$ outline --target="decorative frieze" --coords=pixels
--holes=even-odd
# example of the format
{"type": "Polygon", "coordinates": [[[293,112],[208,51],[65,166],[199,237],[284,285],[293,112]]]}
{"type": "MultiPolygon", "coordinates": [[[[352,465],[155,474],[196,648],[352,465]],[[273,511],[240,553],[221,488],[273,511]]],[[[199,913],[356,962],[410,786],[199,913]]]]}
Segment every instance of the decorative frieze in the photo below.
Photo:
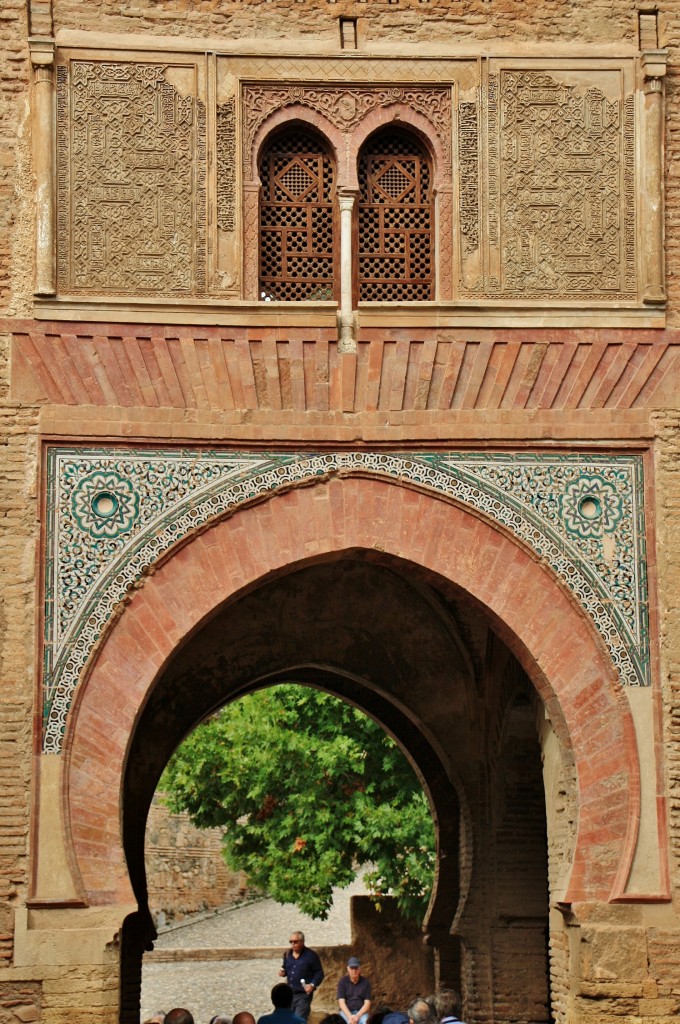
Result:
{"type": "Polygon", "coordinates": [[[233,231],[235,226],[236,196],[236,107],[235,100],[233,97],[217,106],[216,132],[217,192],[217,226],[224,231],[233,231]]]}
{"type": "Polygon", "coordinates": [[[35,177],[36,195],[35,273],[34,292],[39,296],[55,295],[56,287],[55,244],[54,135],[54,47],[53,41],[32,39],[31,44],[31,58],[33,69],[32,114],[33,168],[35,177]]]}
{"type": "Polygon", "coordinates": [[[663,83],[666,72],[667,51],[655,49],[642,53],[642,64],[644,75],[644,129],[645,219],[644,245],[645,251],[645,282],[644,301],[649,304],[665,303],[664,242],[663,170],[664,136],[664,92],[663,83]]]}
{"type": "Polygon", "coordinates": [[[333,473],[367,472],[433,490],[496,523],[534,553],[574,595],[599,632],[624,685],[649,685],[649,650],[642,461],[640,456],[501,452],[249,452],[131,448],[51,447],[48,452],[46,545],[44,685],[44,750],[58,753],[75,688],[111,617],[159,559],[197,530],[238,509],[241,504],[333,473]]]}
{"type": "Polygon", "coordinates": [[[460,229],[465,255],[477,249],[479,244],[479,127],[477,102],[461,102],[458,107],[458,157],[460,185],[459,189],[460,229]]]}
{"type": "Polygon", "coordinates": [[[330,123],[343,132],[351,132],[372,110],[397,104],[404,105],[422,115],[430,122],[449,161],[451,152],[451,88],[433,86],[429,87],[396,86],[390,87],[320,85],[306,86],[297,84],[280,87],[265,85],[244,85],[242,93],[243,121],[243,157],[245,166],[250,163],[253,140],[258,129],[270,114],[279,109],[300,104],[323,115],[330,123]]]}

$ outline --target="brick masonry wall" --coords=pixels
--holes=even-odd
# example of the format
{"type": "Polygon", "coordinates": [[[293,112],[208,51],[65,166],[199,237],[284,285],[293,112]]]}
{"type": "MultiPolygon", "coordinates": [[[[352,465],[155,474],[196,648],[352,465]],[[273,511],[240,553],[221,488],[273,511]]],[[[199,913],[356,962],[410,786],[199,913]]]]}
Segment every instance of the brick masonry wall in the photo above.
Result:
{"type": "MultiPolygon", "coordinates": [[[[398,0],[394,3],[326,2],[319,0],[240,0],[231,4],[213,0],[55,0],[55,28],[161,35],[259,39],[266,50],[274,40],[295,38],[335,47],[340,14],[359,17],[359,45],[385,47],[413,43],[418,54],[425,44],[455,40],[474,49],[505,41],[514,46],[532,40],[556,44],[637,45],[637,5],[627,0],[557,0],[548,4],[528,4],[513,0],[463,0],[398,0]]],[[[31,401],[16,406],[8,399],[8,336],[0,336],[0,635],[0,965],[11,959],[14,909],[26,899],[31,761],[31,726],[37,646],[35,632],[35,552],[39,536],[36,516],[38,411],[31,401]]],[[[29,78],[25,0],[4,0],[0,6],[0,314],[30,317],[33,231],[27,89],[29,78]]],[[[680,508],[680,421],[674,412],[656,419],[656,493],[658,581],[661,613],[660,643],[666,788],[670,800],[671,878],[676,894],[680,886],[680,559],[676,537],[680,508]]],[[[660,13],[660,45],[671,49],[667,81],[666,242],[670,326],[680,326],[680,182],[677,167],[680,154],[680,2],[673,0],[660,13]]],[[[634,940],[646,949],[649,965],[647,987],[625,1004],[627,1013],[661,1018],[674,1013],[680,986],[676,932],[638,929],[634,940]]],[[[88,406],[71,422],[96,435],[156,436],[168,427],[149,417],[131,423],[125,411],[88,406]]],[[[73,1006],[79,995],[84,1006],[101,982],[74,968],[46,982],[43,1005],[56,1016],[61,1006],[73,1006]]],[[[42,1001],[37,982],[0,982],[0,1021],[32,1020],[42,1001]]],[[[219,425],[180,410],[174,436],[235,436],[221,415],[219,425]]],[[[521,442],[529,429],[523,417],[513,419],[511,436],[502,418],[492,421],[473,411],[480,437],[508,437],[521,442]]],[[[568,935],[560,932],[553,951],[559,964],[552,996],[561,1010],[569,1004],[562,965],[569,960],[568,935]]],[[[314,439],[351,441],[361,430],[338,409],[335,429],[325,423],[314,439]]],[[[299,437],[299,415],[277,413],[266,436],[299,437]]],[[[438,441],[455,443],[461,425],[445,410],[436,423],[438,441]]],[[[592,422],[575,410],[560,437],[586,436],[592,422]]],[[[615,413],[609,413],[598,426],[599,436],[614,442],[622,436],[615,413]]],[[[623,1001],[607,1004],[605,983],[600,984],[600,1012],[622,1013],[623,1001]]],[[[264,435],[239,418],[238,433],[241,441],[264,435]]],[[[393,444],[409,434],[409,425],[399,423],[386,440],[393,444]]],[[[578,1011],[584,1018],[597,1013],[595,996],[578,1011]]],[[[550,421],[543,432],[550,439],[558,428],[550,421]]],[[[115,969],[108,981],[115,1001],[115,969]]],[[[168,409],[158,409],[158,416],[170,420],[168,409]]],[[[575,960],[570,964],[575,977],[580,969],[575,960]]],[[[78,1019],[92,1018],[89,1008],[78,1019]]]]}
{"type": "Polygon", "coordinates": [[[5,0],[0,11],[0,134],[0,301],[4,305],[11,302],[11,265],[17,226],[17,207],[15,199],[19,167],[23,157],[17,128],[22,119],[22,108],[26,107],[28,79],[26,5],[22,0],[5,0]]]}
{"type": "Polygon", "coordinates": [[[163,911],[168,920],[180,919],[188,914],[241,901],[249,895],[246,880],[242,873],[233,873],[227,867],[221,854],[221,829],[197,829],[191,824],[188,814],[172,814],[157,797],[151,807],[147,824],[145,849],[149,904],[153,914],[163,911]]]}
{"type": "MultiPolygon", "coordinates": [[[[26,6],[25,0],[3,0],[0,10],[0,309],[11,315],[20,315],[23,309],[30,315],[33,236],[33,218],[28,86],[30,79],[26,6]]],[[[0,337],[0,396],[5,391],[7,382],[3,368],[6,357],[5,347],[0,337]]]]}
{"type": "MultiPolygon", "coordinates": [[[[30,409],[20,409],[0,400],[0,597],[0,971],[11,962],[13,950],[14,912],[26,900],[28,884],[28,846],[31,782],[32,725],[34,680],[34,652],[36,505],[35,413],[30,409]]],[[[35,1016],[9,1016],[10,1012],[33,1013],[29,1008],[40,1001],[34,986],[21,983],[17,986],[0,981],[0,1020],[34,1020],[35,1016]]]]}
{"type": "MultiPolygon", "coordinates": [[[[664,754],[667,776],[669,808],[672,883],[676,901],[680,879],[680,645],[677,640],[680,635],[680,550],[676,540],[680,510],[680,418],[677,413],[669,413],[658,417],[657,426],[659,437],[656,454],[657,510],[656,528],[657,532],[658,583],[660,603],[664,611],[659,634],[659,643],[663,669],[662,680],[664,737],[664,754]]],[[[680,991],[680,970],[678,970],[678,988],[680,991]]]]}
{"type": "MultiPolygon", "coordinates": [[[[9,335],[0,334],[0,580],[0,812],[0,972],[12,959],[15,908],[26,899],[28,880],[28,848],[34,679],[34,653],[36,506],[37,467],[35,433],[37,418],[35,411],[8,401],[8,367],[9,335]]],[[[0,10],[0,308],[10,315],[29,310],[32,209],[27,190],[30,183],[29,136],[27,129],[29,76],[26,5],[22,0],[4,0],[0,10]]],[[[35,1020],[39,1014],[40,994],[38,984],[0,981],[0,1020],[35,1020]]]]}

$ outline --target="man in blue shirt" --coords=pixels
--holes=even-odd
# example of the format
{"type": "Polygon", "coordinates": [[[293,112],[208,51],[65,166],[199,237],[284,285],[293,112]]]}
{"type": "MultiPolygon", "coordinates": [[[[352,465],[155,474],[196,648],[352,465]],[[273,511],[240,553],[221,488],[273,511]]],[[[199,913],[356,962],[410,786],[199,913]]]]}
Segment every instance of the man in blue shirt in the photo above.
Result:
{"type": "Polygon", "coordinates": [[[366,978],[361,976],[361,967],[360,960],[355,957],[350,957],[347,963],[347,974],[341,977],[338,983],[336,993],[341,1015],[348,1024],[367,1024],[368,1016],[371,1005],[371,988],[370,981],[366,978]]]}
{"type": "Polygon", "coordinates": [[[274,986],[271,992],[271,998],[274,1009],[272,1013],[261,1016],[258,1020],[257,1024],[305,1024],[304,1020],[295,1014],[291,1008],[293,1001],[293,991],[287,983],[281,983],[274,986]]]}
{"type": "Polygon", "coordinates": [[[292,1011],[306,1022],[309,1016],[313,994],[324,978],[324,972],[318,955],[311,949],[305,946],[305,938],[303,933],[299,931],[293,931],[289,940],[290,949],[284,954],[283,963],[278,976],[285,977],[293,992],[292,1011]]]}

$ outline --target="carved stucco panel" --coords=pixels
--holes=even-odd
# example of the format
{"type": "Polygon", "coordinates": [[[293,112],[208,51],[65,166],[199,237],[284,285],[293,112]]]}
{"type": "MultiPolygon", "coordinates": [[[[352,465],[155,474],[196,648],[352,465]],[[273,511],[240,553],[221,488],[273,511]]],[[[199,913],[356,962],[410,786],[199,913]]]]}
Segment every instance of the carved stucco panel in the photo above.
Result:
{"type": "Polygon", "coordinates": [[[460,211],[460,231],[464,255],[477,250],[479,242],[479,123],[477,102],[465,102],[458,104],[458,162],[460,181],[459,207],[460,211]]]}
{"type": "Polygon", "coordinates": [[[504,69],[489,78],[486,108],[488,133],[488,269],[484,292],[509,298],[620,299],[637,297],[635,219],[635,131],[633,97],[624,95],[620,72],[612,71],[605,76],[593,70],[573,74],[522,69],[504,69]]]}
{"type": "Polygon", "coordinates": [[[73,60],[58,68],[58,271],[60,292],[75,294],[200,294],[206,291],[206,109],[196,94],[196,66],[104,60],[73,60]],[[190,85],[189,89],[179,88],[177,82],[190,85]]]}
{"type": "Polygon", "coordinates": [[[236,196],[236,106],[234,96],[217,106],[216,130],[217,194],[217,226],[224,231],[232,231],[235,226],[236,196]]]}
{"type": "MultiPolygon", "coordinates": [[[[420,132],[430,129],[439,157],[439,297],[446,300],[469,295],[479,299],[629,302],[639,299],[637,222],[636,109],[630,62],[616,67],[517,67],[490,60],[479,85],[470,78],[453,111],[452,97],[459,93],[461,67],[446,61],[447,82],[431,72],[420,84],[412,82],[363,84],[350,77],[344,82],[242,81],[240,106],[223,92],[212,112],[203,105],[198,65],[188,58],[174,62],[65,58],[57,67],[57,268],[59,292],[64,295],[207,295],[208,247],[213,246],[213,288],[255,299],[257,287],[250,261],[258,259],[253,196],[238,197],[240,150],[247,193],[252,176],[252,151],[260,129],[272,113],[305,108],[334,129],[346,143],[341,159],[352,157],[351,143],[382,109],[401,106],[422,118],[420,132]],[[208,191],[209,123],[214,115],[214,197],[208,191]],[[215,216],[210,229],[206,211],[214,199],[215,216]]],[[[294,69],[301,74],[321,65],[312,61],[294,69]]],[[[274,74],[272,59],[263,60],[263,73],[274,74]]],[[[398,68],[416,70],[420,64],[401,61],[398,68]]],[[[239,77],[234,66],[230,73],[235,86],[239,77]]],[[[397,66],[387,59],[381,70],[397,66]]]]}

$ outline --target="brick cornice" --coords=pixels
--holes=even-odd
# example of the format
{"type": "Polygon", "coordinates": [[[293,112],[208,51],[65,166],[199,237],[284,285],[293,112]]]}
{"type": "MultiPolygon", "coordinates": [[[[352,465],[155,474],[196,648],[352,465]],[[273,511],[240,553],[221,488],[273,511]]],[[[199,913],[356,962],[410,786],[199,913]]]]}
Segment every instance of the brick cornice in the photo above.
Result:
{"type": "Polygon", "coordinates": [[[224,411],[340,412],[349,414],[392,413],[440,414],[446,411],[639,411],[659,405],[660,388],[677,390],[680,331],[675,329],[505,329],[365,329],[359,333],[357,353],[339,353],[334,330],[322,328],[239,328],[14,320],[3,323],[12,334],[11,396],[18,401],[43,405],[224,411]]]}

